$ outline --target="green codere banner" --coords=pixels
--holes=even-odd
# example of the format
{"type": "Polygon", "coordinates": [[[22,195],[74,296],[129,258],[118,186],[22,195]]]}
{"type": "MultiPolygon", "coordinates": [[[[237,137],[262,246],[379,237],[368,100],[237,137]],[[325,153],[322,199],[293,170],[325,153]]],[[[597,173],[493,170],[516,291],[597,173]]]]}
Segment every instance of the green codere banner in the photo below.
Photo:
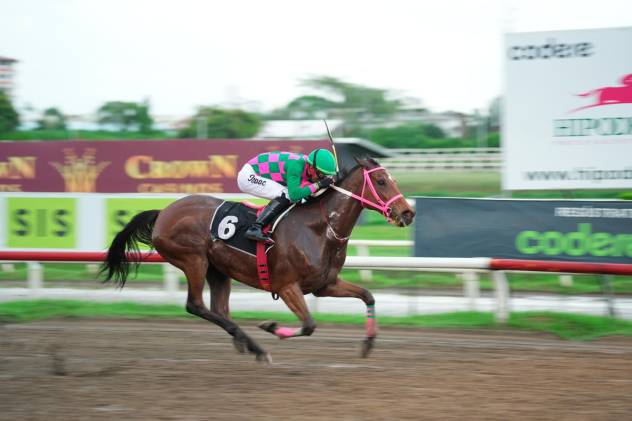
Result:
{"type": "Polygon", "coordinates": [[[70,198],[7,198],[7,245],[11,248],[75,248],[77,244],[77,236],[76,199],[70,198]]]}
{"type": "Polygon", "coordinates": [[[632,201],[536,200],[514,200],[439,198],[416,198],[415,255],[429,257],[485,257],[632,264],[632,201]]]}
{"type": "Polygon", "coordinates": [[[106,246],[109,246],[114,236],[123,229],[126,224],[130,221],[132,217],[141,212],[154,209],[161,210],[177,199],[172,198],[110,198],[106,200],[106,231],[105,235],[106,241],[106,246]]]}

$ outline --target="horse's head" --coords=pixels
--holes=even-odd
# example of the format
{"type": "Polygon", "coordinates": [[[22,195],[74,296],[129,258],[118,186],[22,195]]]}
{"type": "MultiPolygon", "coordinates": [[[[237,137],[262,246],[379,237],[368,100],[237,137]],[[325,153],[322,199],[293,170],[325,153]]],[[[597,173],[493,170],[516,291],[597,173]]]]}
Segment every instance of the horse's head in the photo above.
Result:
{"type": "Polygon", "coordinates": [[[390,174],[373,159],[369,158],[365,159],[356,159],[358,165],[348,172],[348,177],[343,177],[343,187],[351,191],[353,197],[361,202],[363,206],[380,212],[386,217],[389,222],[401,227],[410,225],[414,219],[415,213],[404,197],[401,193],[395,181],[390,174]]]}

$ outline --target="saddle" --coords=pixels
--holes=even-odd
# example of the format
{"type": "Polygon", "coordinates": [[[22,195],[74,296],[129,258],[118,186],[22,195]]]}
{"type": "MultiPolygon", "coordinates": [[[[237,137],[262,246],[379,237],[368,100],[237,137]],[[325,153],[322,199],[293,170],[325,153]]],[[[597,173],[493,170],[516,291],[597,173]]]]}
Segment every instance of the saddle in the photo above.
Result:
{"type": "MultiPolygon", "coordinates": [[[[264,207],[258,206],[248,202],[238,202],[224,201],[216,209],[212,217],[210,229],[211,231],[211,239],[214,241],[220,240],[230,247],[250,255],[256,257],[256,242],[245,238],[244,234],[250,225],[255,222],[259,211],[264,207]]],[[[264,231],[272,233],[277,225],[289,212],[295,206],[292,206],[284,212],[263,229],[264,231]]],[[[275,245],[266,245],[265,252],[266,253],[275,245]]]]}

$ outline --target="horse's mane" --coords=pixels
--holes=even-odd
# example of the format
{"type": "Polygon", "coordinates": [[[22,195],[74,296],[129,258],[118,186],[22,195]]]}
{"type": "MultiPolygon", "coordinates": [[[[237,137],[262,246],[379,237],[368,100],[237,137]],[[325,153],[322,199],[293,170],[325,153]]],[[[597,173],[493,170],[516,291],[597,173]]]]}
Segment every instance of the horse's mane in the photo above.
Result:
{"type": "Polygon", "coordinates": [[[377,167],[380,165],[374,158],[368,157],[360,158],[356,156],[354,158],[357,164],[352,167],[347,168],[343,168],[339,173],[337,179],[337,183],[342,181],[361,167],[366,168],[372,168],[377,167]]]}

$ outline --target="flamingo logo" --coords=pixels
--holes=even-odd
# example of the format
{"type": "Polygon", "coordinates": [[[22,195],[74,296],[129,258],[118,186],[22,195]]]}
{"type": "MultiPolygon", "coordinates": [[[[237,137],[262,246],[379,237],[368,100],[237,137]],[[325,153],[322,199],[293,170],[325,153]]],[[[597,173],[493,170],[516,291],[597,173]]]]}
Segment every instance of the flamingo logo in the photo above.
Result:
{"type": "Polygon", "coordinates": [[[632,73],[626,75],[621,78],[621,83],[623,86],[597,88],[587,92],[579,94],[576,96],[585,97],[595,97],[596,101],[592,104],[587,105],[571,110],[574,112],[589,108],[597,107],[614,104],[632,104],[632,73]]]}

